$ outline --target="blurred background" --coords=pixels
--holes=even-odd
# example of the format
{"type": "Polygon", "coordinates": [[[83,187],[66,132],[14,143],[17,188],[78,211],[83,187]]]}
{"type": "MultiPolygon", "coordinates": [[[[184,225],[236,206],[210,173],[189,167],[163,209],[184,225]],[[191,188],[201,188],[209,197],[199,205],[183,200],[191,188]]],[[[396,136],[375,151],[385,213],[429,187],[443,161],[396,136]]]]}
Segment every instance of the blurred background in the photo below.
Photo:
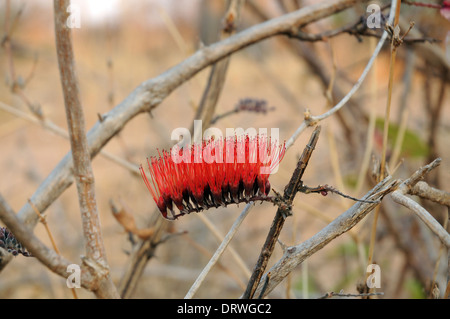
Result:
{"type": "MultiPolygon", "coordinates": [[[[182,61],[202,46],[219,41],[227,1],[178,0],[84,1],[72,1],[80,10],[80,25],[72,32],[82,102],[87,129],[124,99],[143,81],[155,77],[182,61]]],[[[0,50],[0,192],[17,213],[70,149],[69,141],[40,125],[41,120],[67,130],[63,99],[55,50],[52,3],[48,1],[11,1],[9,11],[4,0],[0,0],[0,30],[3,40],[0,50]],[[7,33],[10,50],[3,44],[7,33]],[[12,91],[13,83],[21,88],[12,91]]],[[[264,100],[275,109],[265,114],[239,111],[213,124],[224,132],[227,127],[280,128],[280,139],[287,140],[301,123],[308,108],[313,115],[322,114],[343,97],[358,79],[377,43],[377,38],[343,34],[325,41],[308,43],[280,36],[257,43],[232,55],[215,114],[231,111],[243,97],[264,100]]],[[[430,185],[448,192],[450,188],[450,130],[449,61],[445,59],[445,40],[450,24],[436,8],[401,5],[401,16],[405,22],[416,21],[410,37],[439,40],[405,44],[399,47],[395,66],[388,152],[395,178],[406,179],[419,167],[441,156],[442,164],[426,178],[430,185]],[[397,155],[395,144],[399,132],[405,133],[397,155]]],[[[368,142],[374,146],[369,154],[379,160],[381,156],[383,123],[386,107],[390,51],[387,43],[373,69],[359,91],[341,111],[321,123],[322,133],[303,179],[306,185],[330,184],[355,197],[361,197],[375,184],[371,175],[373,163],[364,159],[368,142]],[[376,130],[368,136],[371,118],[376,130]]],[[[384,198],[378,225],[373,261],[381,266],[381,290],[386,298],[428,298],[435,280],[443,297],[447,281],[447,254],[436,238],[413,213],[393,202],[389,197],[384,198]]],[[[183,298],[221,242],[195,213],[170,223],[131,296],[135,298],[183,298]]],[[[367,257],[373,214],[369,214],[364,220],[311,257],[294,271],[268,296],[272,298],[316,298],[330,291],[356,293],[358,285],[365,282],[367,257]]],[[[156,206],[140,176],[100,154],[93,161],[97,199],[106,251],[113,281],[119,285],[130,259],[133,242],[112,214],[110,200],[126,208],[141,229],[147,227],[158,217],[156,206]]],[[[179,127],[191,127],[209,76],[208,67],[177,89],[149,114],[140,114],[106,145],[105,151],[133,164],[145,163],[147,157],[172,146],[171,131],[179,127]]],[[[238,298],[244,290],[276,211],[272,205],[257,203],[231,242],[236,255],[227,250],[194,297],[202,298],[238,298]]],[[[18,255],[0,274],[0,298],[72,298],[64,279],[52,273],[35,259],[18,255]]],[[[333,194],[327,196],[298,194],[293,205],[293,215],[286,222],[279,239],[286,245],[294,245],[306,240],[351,206],[353,202],[333,194]]],[[[76,187],[72,185],[44,213],[63,257],[79,264],[84,248],[76,187]]],[[[242,8],[238,31],[317,1],[267,1],[247,1],[242,8]]],[[[282,192],[313,129],[307,129],[287,153],[277,173],[270,178],[273,189],[282,192]]],[[[366,15],[367,4],[362,4],[307,27],[305,31],[319,33],[354,23],[366,15]]],[[[223,236],[244,208],[235,206],[202,212],[223,236]]],[[[448,216],[445,208],[416,198],[442,224],[448,216]]],[[[50,247],[44,227],[38,223],[34,233],[50,247]]],[[[269,263],[269,267],[283,255],[282,246],[278,244],[269,263]]],[[[95,297],[89,292],[78,288],[78,297],[95,297]]],[[[437,5],[441,1],[426,1],[437,5]]]]}

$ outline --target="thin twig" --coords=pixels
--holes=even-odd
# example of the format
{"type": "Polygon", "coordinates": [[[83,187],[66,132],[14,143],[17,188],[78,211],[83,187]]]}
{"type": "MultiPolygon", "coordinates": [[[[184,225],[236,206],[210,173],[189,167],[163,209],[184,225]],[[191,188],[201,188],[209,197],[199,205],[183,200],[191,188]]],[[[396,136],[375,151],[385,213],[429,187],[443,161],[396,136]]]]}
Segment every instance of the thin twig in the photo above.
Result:
{"type": "MultiPolygon", "coordinates": [[[[394,9],[395,13],[393,25],[393,32],[391,40],[391,52],[389,74],[388,89],[388,93],[386,107],[384,124],[383,137],[383,145],[381,158],[380,173],[380,180],[384,178],[385,171],[386,157],[389,127],[390,115],[391,103],[393,86],[394,76],[394,70],[398,45],[396,45],[396,41],[398,41],[399,35],[399,29],[398,25],[400,10],[401,0],[397,0],[396,5],[391,7],[391,14],[394,9]]],[[[389,25],[393,24],[389,20],[389,25]]]]}
{"type": "MultiPolygon", "coordinates": [[[[41,242],[39,238],[35,236],[31,230],[22,222],[0,194],[0,219],[28,251],[51,271],[65,278],[69,276],[70,272],[67,272],[67,267],[74,263],[67,260],[41,242]]],[[[98,288],[99,281],[93,275],[83,267],[81,269],[81,283],[82,287],[91,290],[98,288]]]]}
{"type": "Polygon", "coordinates": [[[39,220],[44,226],[48,235],[53,248],[57,254],[60,254],[60,252],[56,245],[56,243],[52,234],[48,226],[48,224],[45,217],[40,214],[40,213],[30,199],[28,199],[29,204],[31,205],[34,211],[35,211],[39,218],[39,220]]]}
{"type": "Polygon", "coordinates": [[[286,143],[286,148],[290,147],[294,142],[297,137],[309,126],[314,125],[323,120],[329,117],[341,109],[350,99],[356,92],[360,87],[370,70],[384,43],[388,36],[388,33],[385,31],[382,36],[375,49],[368,63],[362,73],[360,77],[351,89],[344,98],[339,101],[334,107],[319,116],[312,116],[308,111],[305,115],[305,119],[297,129],[293,135],[286,143]]]}
{"type": "Polygon", "coordinates": [[[440,223],[425,209],[416,202],[409,198],[410,197],[405,196],[414,185],[427,173],[436,167],[440,164],[441,160],[439,157],[438,159],[416,171],[413,175],[402,183],[396,191],[391,194],[392,199],[396,202],[410,209],[431,229],[448,248],[450,247],[450,236],[446,229],[444,229],[440,223]]]}
{"type": "MultiPolygon", "coordinates": [[[[230,245],[229,247],[228,245],[228,250],[231,255],[240,269],[242,270],[245,276],[250,277],[251,273],[244,261],[237,251],[230,245]]],[[[216,237],[221,243],[224,239],[224,237],[217,228],[205,215],[201,214],[196,214],[196,215],[206,226],[211,232],[215,238],[216,237]]]]}
{"type": "MultiPolygon", "coordinates": [[[[329,154],[331,166],[335,181],[338,188],[342,190],[342,192],[346,192],[345,186],[340,167],[339,158],[338,154],[339,154],[334,135],[331,130],[327,130],[327,134],[329,150],[329,154]]],[[[342,197],[343,208],[347,210],[350,205],[346,204],[345,200],[342,197]]],[[[323,190],[326,191],[321,195],[327,195],[327,190],[323,190]]],[[[339,194],[340,192],[333,188],[336,192],[335,193],[339,194]]],[[[319,193],[321,192],[323,191],[319,191],[319,193]]]]}
{"type": "MultiPolygon", "coordinates": [[[[362,40],[361,37],[370,37],[379,38],[383,35],[373,30],[368,28],[364,17],[360,17],[360,19],[354,23],[348,25],[340,28],[328,31],[318,34],[312,34],[301,31],[294,33],[291,32],[287,33],[288,36],[302,41],[313,42],[323,41],[327,41],[332,38],[346,33],[354,36],[360,41],[362,40]]],[[[404,37],[403,42],[408,44],[421,43],[427,42],[432,43],[440,42],[440,40],[434,38],[428,37],[404,37]]]]}
{"type": "MultiPolygon", "coordinates": [[[[41,214],[37,209],[30,199],[28,199],[28,201],[31,206],[38,216],[40,221],[44,226],[54,249],[57,254],[60,254],[60,252],[56,245],[56,243],[48,225],[46,218],[43,216],[41,214]]],[[[75,288],[71,288],[72,294],[74,298],[74,299],[78,299],[78,297],[75,288]]]]}
{"type": "MultiPolygon", "coordinates": [[[[238,284],[241,289],[245,289],[245,283],[240,279],[235,271],[225,266],[222,262],[218,261],[217,263],[217,267],[231,278],[238,284]]],[[[185,234],[184,239],[191,245],[200,252],[200,253],[208,258],[212,258],[212,253],[206,248],[198,243],[189,236],[189,234],[185,234]]],[[[250,271],[247,269],[246,271],[250,274],[250,271]]],[[[230,248],[231,248],[230,245],[228,248],[231,252],[230,248]]]]}
{"type": "MultiPolygon", "coordinates": [[[[387,142],[389,126],[390,110],[392,91],[394,71],[395,61],[397,46],[394,45],[394,34],[392,34],[391,43],[391,55],[389,75],[388,92],[387,104],[386,108],[384,125],[383,138],[383,145],[381,158],[380,171],[378,182],[382,180],[385,176],[385,168],[386,158],[387,142]]],[[[376,237],[376,231],[378,222],[380,207],[379,205],[375,210],[374,213],[371,230],[369,246],[368,259],[368,264],[372,264],[373,257],[376,237]]],[[[400,10],[400,0],[391,0],[391,7],[389,17],[388,26],[393,25],[394,27],[398,27],[398,22],[400,10]]],[[[388,34],[386,29],[383,34],[384,35],[388,34]]]]}
{"type": "Polygon", "coordinates": [[[380,201],[375,201],[360,199],[347,195],[341,192],[335,188],[331,186],[327,185],[321,185],[312,188],[305,185],[300,185],[298,189],[298,191],[306,194],[315,193],[319,193],[323,195],[324,196],[326,196],[328,192],[335,193],[345,198],[353,200],[353,201],[378,204],[379,202],[380,201]]]}
{"type": "Polygon", "coordinates": [[[434,217],[425,209],[416,202],[403,194],[401,190],[397,190],[391,194],[392,199],[396,202],[410,209],[435,233],[446,247],[450,249],[450,235],[434,217]]]}
{"type": "Polygon", "coordinates": [[[234,109],[228,111],[221,114],[217,115],[211,120],[210,124],[213,124],[222,119],[230,115],[235,114],[241,112],[249,112],[266,114],[267,112],[274,111],[276,107],[268,107],[266,101],[264,100],[249,98],[245,98],[240,100],[234,109]]]}
{"type": "Polygon", "coordinates": [[[109,202],[112,214],[118,222],[124,229],[127,232],[135,235],[142,240],[146,240],[154,235],[155,231],[154,227],[138,228],[135,221],[134,216],[125,209],[123,202],[120,210],[111,199],[109,202]]]}
{"type": "Polygon", "coordinates": [[[362,297],[379,296],[383,296],[384,294],[383,292],[367,293],[360,293],[356,294],[346,293],[341,293],[329,292],[324,295],[318,298],[319,299],[326,299],[334,297],[362,297]]]}
{"type": "Polygon", "coordinates": [[[162,241],[163,234],[166,233],[169,226],[169,222],[161,217],[159,213],[154,212],[148,226],[154,229],[153,236],[141,241],[134,245],[128,262],[125,267],[123,275],[118,286],[118,289],[122,298],[130,298],[134,292],[138,284],[147,263],[155,254],[157,248],[162,241]]]}
{"type": "Polygon", "coordinates": [[[431,8],[438,9],[442,8],[442,6],[438,4],[428,3],[419,2],[403,0],[404,3],[408,5],[415,6],[431,8]]]}
{"type": "Polygon", "coordinates": [[[191,299],[197,291],[209,272],[212,268],[217,262],[219,258],[225,250],[231,240],[238,229],[240,225],[250,211],[252,206],[251,204],[247,204],[245,208],[233,224],[231,228],[218,248],[215,252],[213,256],[197,278],[196,280],[187,293],[184,298],[187,299],[191,299]]]}
{"type": "MultiPolygon", "coordinates": [[[[277,211],[259,257],[254,269],[246,290],[243,295],[243,299],[252,299],[256,289],[265,270],[268,262],[271,256],[277,240],[285,221],[286,217],[291,214],[289,209],[280,206],[277,211]]],[[[300,185],[302,185],[302,178],[310,158],[319,138],[320,130],[320,125],[313,132],[308,143],[299,159],[295,170],[289,182],[284,191],[284,199],[287,204],[291,204],[294,199],[300,185]]]]}
{"type": "Polygon", "coordinates": [[[267,273],[263,288],[262,288],[260,293],[258,297],[258,299],[262,299],[264,295],[265,291],[267,288],[268,284],[270,280],[270,274],[271,276],[270,272],[268,273],[267,273]]]}
{"type": "MultiPolygon", "coordinates": [[[[11,106],[0,101],[0,109],[5,111],[18,117],[26,120],[34,124],[39,125],[45,129],[53,133],[58,136],[69,139],[69,135],[66,130],[58,126],[53,122],[47,118],[43,119],[27,113],[11,106]]],[[[139,167],[138,165],[120,157],[109,152],[104,150],[100,150],[99,154],[105,158],[126,169],[135,175],[140,177],[139,167]]]]}
{"type": "MultiPolygon", "coordinates": [[[[441,244],[439,248],[439,252],[436,259],[435,266],[432,283],[435,285],[437,285],[437,279],[439,268],[441,261],[441,259],[445,251],[447,251],[445,245],[441,244]]],[[[445,218],[443,225],[444,230],[447,230],[448,224],[448,215],[447,218],[445,218]]],[[[430,294],[431,296],[433,291],[434,293],[434,288],[430,290],[430,294]]],[[[447,272],[448,274],[450,270],[447,270],[447,272]]],[[[448,214],[448,210],[447,208],[447,212],[448,214]]],[[[439,298],[439,293],[438,296],[439,298]]]]}

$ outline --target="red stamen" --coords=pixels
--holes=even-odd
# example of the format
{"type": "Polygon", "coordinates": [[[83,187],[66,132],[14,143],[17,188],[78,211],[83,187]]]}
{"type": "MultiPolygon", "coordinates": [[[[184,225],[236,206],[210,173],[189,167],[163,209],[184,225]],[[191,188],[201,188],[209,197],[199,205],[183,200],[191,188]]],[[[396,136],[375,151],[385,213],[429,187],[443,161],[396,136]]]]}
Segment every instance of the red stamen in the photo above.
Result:
{"type": "Polygon", "coordinates": [[[284,144],[279,145],[265,136],[252,137],[247,136],[243,138],[233,137],[225,139],[211,139],[210,141],[192,145],[187,151],[191,153],[186,157],[183,148],[177,154],[186,161],[173,161],[172,152],[163,151],[158,158],[154,157],[147,161],[150,174],[149,181],[141,164],[140,171],[145,184],[151,194],[163,216],[168,219],[175,219],[179,216],[189,213],[202,211],[213,207],[226,206],[232,203],[248,202],[255,196],[267,196],[270,191],[269,175],[280,162],[284,156],[285,148],[284,144]],[[181,213],[175,214],[173,209],[173,203],[181,213]],[[172,217],[167,217],[167,209],[171,211],[172,217]]]}

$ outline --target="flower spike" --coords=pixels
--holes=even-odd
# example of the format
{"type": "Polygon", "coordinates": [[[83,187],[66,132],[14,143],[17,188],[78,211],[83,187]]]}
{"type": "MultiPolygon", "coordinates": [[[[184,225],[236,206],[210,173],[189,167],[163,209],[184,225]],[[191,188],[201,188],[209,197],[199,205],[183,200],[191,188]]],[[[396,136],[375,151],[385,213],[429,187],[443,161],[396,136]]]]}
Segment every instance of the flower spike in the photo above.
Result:
{"type": "Polygon", "coordinates": [[[199,212],[215,207],[225,207],[230,204],[267,199],[271,188],[268,178],[284,157],[285,151],[285,144],[280,144],[264,135],[232,137],[212,139],[183,148],[160,152],[158,157],[147,159],[149,178],[141,164],[140,168],[141,176],[163,217],[170,220],[176,219],[180,216],[194,212],[199,212]],[[175,206],[180,212],[174,212],[175,206]]]}

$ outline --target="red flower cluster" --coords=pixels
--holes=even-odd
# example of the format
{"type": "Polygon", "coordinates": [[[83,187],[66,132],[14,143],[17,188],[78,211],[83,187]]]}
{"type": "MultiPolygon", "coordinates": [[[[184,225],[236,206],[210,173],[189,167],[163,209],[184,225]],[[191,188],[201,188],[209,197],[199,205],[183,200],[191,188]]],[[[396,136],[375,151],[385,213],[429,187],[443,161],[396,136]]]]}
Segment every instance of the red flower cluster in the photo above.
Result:
{"type": "Polygon", "coordinates": [[[173,147],[170,152],[164,151],[159,156],[147,159],[150,175],[150,181],[141,164],[140,171],[143,179],[164,218],[173,220],[185,214],[206,210],[212,207],[227,206],[228,204],[246,202],[267,197],[270,190],[269,176],[279,164],[285,154],[285,146],[263,135],[258,135],[254,137],[246,136],[241,138],[237,137],[210,140],[201,144],[194,144],[184,148],[173,147]],[[181,212],[176,215],[173,209],[174,204],[181,212]],[[167,216],[170,210],[171,216],[167,216]]]}

